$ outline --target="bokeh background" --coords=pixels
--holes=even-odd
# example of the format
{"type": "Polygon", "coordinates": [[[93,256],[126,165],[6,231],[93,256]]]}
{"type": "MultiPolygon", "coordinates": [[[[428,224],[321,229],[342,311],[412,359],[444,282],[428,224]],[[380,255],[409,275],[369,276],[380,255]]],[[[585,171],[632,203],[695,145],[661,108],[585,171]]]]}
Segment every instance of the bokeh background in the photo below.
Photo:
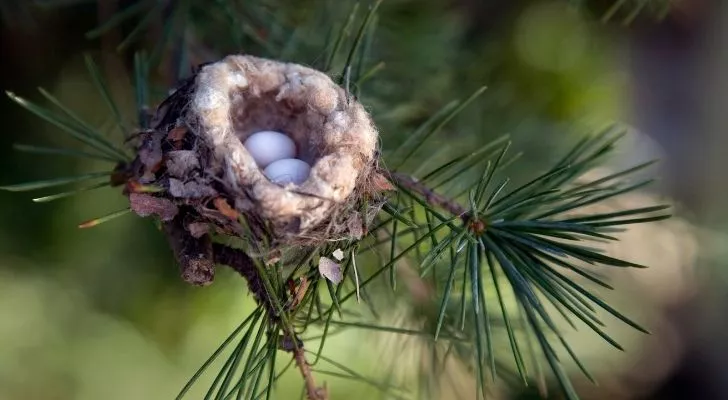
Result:
{"type": "MultiPolygon", "coordinates": [[[[625,344],[625,354],[616,351],[585,330],[569,337],[601,384],[595,387],[583,381],[573,367],[576,386],[585,399],[637,399],[728,398],[728,346],[723,336],[728,326],[728,275],[725,268],[728,188],[723,171],[728,166],[724,129],[728,92],[728,3],[720,0],[676,0],[667,15],[619,13],[607,22],[600,20],[613,1],[563,1],[390,0],[382,5],[373,53],[386,64],[362,95],[381,129],[383,142],[400,143],[406,133],[449,100],[466,97],[481,84],[490,87],[484,96],[447,127],[443,141],[461,149],[510,132],[516,149],[526,153],[510,170],[516,180],[533,176],[580,136],[615,120],[627,124],[631,130],[609,168],[627,167],[658,156],[663,161],[649,173],[661,179],[650,190],[603,207],[617,207],[667,199],[675,204],[677,217],[664,223],[634,227],[612,253],[652,266],[649,270],[621,272],[612,277],[618,290],[603,296],[653,331],[648,338],[615,323],[608,330],[625,344]]],[[[0,192],[0,399],[172,399],[187,379],[254,306],[242,281],[231,273],[222,273],[211,288],[192,288],[181,282],[165,240],[150,221],[127,216],[85,231],[75,228],[80,222],[126,207],[125,198],[112,189],[102,189],[44,205],[31,202],[32,194],[0,192]]],[[[90,51],[98,59],[125,114],[133,116],[133,89],[128,73],[131,57],[114,52],[120,33],[89,41],[83,35],[130,1],[98,1],[33,2],[4,0],[0,4],[0,88],[43,102],[35,87],[47,89],[85,119],[114,135],[112,120],[85,72],[82,54],[90,51]]],[[[4,98],[0,99],[0,185],[91,171],[102,166],[84,160],[23,154],[12,150],[13,143],[66,145],[71,142],[57,130],[4,98]]],[[[376,345],[366,333],[347,332],[328,339],[326,353],[366,373],[381,371],[381,355],[393,348],[376,345]]],[[[327,377],[333,398],[370,398],[377,393],[356,382],[327,377]]],[[[278,399],[297,398],[301,379],[294,374],[281,381],[278,399]]],[[[291,2],[284,11],[294,16],[322,1],[291,2]]],[[[503,398],[530,398],[538,395],[529,391],[502,393],[503,398]]],[[[313,62],[317,52],[304,49],[297,60],[313,62]]],[[[154,41],[153,32],[141,38],[132,47],[154,41]]],[[[155,79],[162,85],[171,78],[159,72],[155,79]]]]}

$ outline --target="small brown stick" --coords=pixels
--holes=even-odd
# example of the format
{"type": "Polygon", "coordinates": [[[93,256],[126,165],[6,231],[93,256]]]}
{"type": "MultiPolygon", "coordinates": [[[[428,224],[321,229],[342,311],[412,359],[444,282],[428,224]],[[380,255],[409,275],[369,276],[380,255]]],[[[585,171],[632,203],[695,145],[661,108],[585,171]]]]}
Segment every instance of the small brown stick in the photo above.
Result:
{"type": "Polygon", "coordinates": [[[303,347],[300,347],[293,351],[296,364],[303,376],[305,383],[307,398],[310,400],[329,400],[328,392],[325,386],[321,387],[317,386],[310,367],[305,357],[305,353],[303,347]]]}
{"type": "Polygon", "coordinates": [[[396,172],[391,174],[392,179],[394,179],[396,183],[415,193],[422,195],[426,202],[444,209],[456,216],[460,217],[464,220],[469,220],[469,213],[467,209],[452,199],[448,198],[437,193],[412,176],[396,172]]]}
{"type": "Polygon", "coordinates": [[[179,266],[182,277],[188,283],[199,286],[204,286],[212,283],[214,276],[213,249],[209,236],[206,235],[200,238],[195,238],[186,231],[180,218],[176,216],[173,220],[162,223],[163,229],[167,237],[179,266]]]}

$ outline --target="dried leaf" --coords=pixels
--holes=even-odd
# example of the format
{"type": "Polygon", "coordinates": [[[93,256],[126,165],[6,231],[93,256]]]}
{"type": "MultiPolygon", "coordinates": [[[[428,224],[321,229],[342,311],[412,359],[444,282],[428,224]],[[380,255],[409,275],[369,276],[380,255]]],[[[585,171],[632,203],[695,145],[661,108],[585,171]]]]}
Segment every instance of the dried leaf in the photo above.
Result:
{"type": "Polygon", "coordinates": [[[172,196],[180,198],[199,198],[216,196],[217,192],[209,186],[198,183],[193,181],[185,183],[177,179],[171,178],[169,180],[169,191],[172,196]]]}
{"type": "Polygon", "coordinates": [[[240,215],[236,210],[232,208],[224,198],[220,197],[213,199],[213,203],[216,209],[224,215],[229,218],[236,221],[239,219],[240,215]]]}
{"type": "Polygon", "coordinates": [[[178,207],[173,202],[168,199],[156,197],[150,195],[139,193],[131,193],[129,197],[131,208],[135,213],[143,217],[154,215],[159,216],[161,220],[166,221],[172,220],[176,216],[179,211],[178,207]]]}
{"type": "Polygon", "coordinates": [[[310,283],[308,279],[304,275],[299,281],[297,285],[294,280],[288,280],[289,289],[291,296],[290,303],[288,307],[291,309],[293,309],[300,305],[308,289],[310,283]]]}
{"type": "Polygon", "coordinates": [[[179,150],[175,151],[171,151],[166,154],[167,159],[166,162],[167,171],[172,177],[183,178],[190,172],[200,167],[199,161],[196,152],[189,150],[179,150]]]}
{"type": "Polygon", "coordinates": [[[343,279],[341,268],[340,264],[326,257],[320,257],[319,262],[318,268],[321,275],[328,279],[335,284],[339,284],[343,279]]]}
{"type": "Polygon", "coordinates": [[[358,212],[353,212],[347,223],[348,230],[351,237],[357,240],[361,239],[364,235],[363,220],[358,212]]]}
{"type": "Polygon", "coordinates": [[[163,159],[161,144],[161,138],[159,133],[155,131],[145,132],[141,135],[142,139],[142,143],[138,150],[139,158],[143,165],[146,167],[147,171],[152,171],[160,165],[163,159]]]}

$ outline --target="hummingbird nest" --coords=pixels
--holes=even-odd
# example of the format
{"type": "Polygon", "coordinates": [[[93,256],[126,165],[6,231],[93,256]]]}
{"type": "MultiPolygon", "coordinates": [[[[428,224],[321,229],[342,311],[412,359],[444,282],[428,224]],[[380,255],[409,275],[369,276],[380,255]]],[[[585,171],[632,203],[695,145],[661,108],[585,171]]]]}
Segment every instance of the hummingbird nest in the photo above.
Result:
{"type": "Polygon", "coordinates": [[[312,246],[331,241],[361,238],[366,232],[366,227],[383,203],[383,193],[392,188],[378,169],[377,131],[364,107],[323,73],[304,66],[243,55],[231,55],[217,62],[205,65],[160,104],[151,122],[151,128],[138,134],[136,159],[128,166],[127,192],[133,211],[142,216],[155,215],[161,220],[181,264],[203,260],[208,271],[184,279],[201,285],[212,280],[211,267],[206,259],[212,258],[207,242],[213,234],[241,238],[252,248],[269,252],[293,246],[312,246]],[[298,158],[311,165],[310,175],[303,184],[282,186],[272,182],[265,176],[243,144],[252,133],[267,130],[285,132],[296,143],[298,158]]]}

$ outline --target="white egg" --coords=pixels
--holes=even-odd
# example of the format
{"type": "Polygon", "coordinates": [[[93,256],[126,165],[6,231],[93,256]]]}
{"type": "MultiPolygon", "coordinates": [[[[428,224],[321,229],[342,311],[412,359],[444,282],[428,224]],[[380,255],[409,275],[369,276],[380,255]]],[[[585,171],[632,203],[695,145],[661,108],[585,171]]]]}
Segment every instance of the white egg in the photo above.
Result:
{"type": "Polygon", "coordinates": [[[289,137],[283,133],[272,131],[261,131],[253,134],[245,140],[244,145],[256,162],[260,168],[265,168],[270,164],[275,161],[283,159],[290,159],[296,157],[296,147],[294,141],[289,137]]]}
{"type": "Polygon", "coordinates": [[[310,173],[310,166],[305,162],[301,160],[290,158],[273,162],[265,168],[264,173],[266,177],[276,184],[284,185],[291,183],[298,185],[306,181],[310,173]]]}

